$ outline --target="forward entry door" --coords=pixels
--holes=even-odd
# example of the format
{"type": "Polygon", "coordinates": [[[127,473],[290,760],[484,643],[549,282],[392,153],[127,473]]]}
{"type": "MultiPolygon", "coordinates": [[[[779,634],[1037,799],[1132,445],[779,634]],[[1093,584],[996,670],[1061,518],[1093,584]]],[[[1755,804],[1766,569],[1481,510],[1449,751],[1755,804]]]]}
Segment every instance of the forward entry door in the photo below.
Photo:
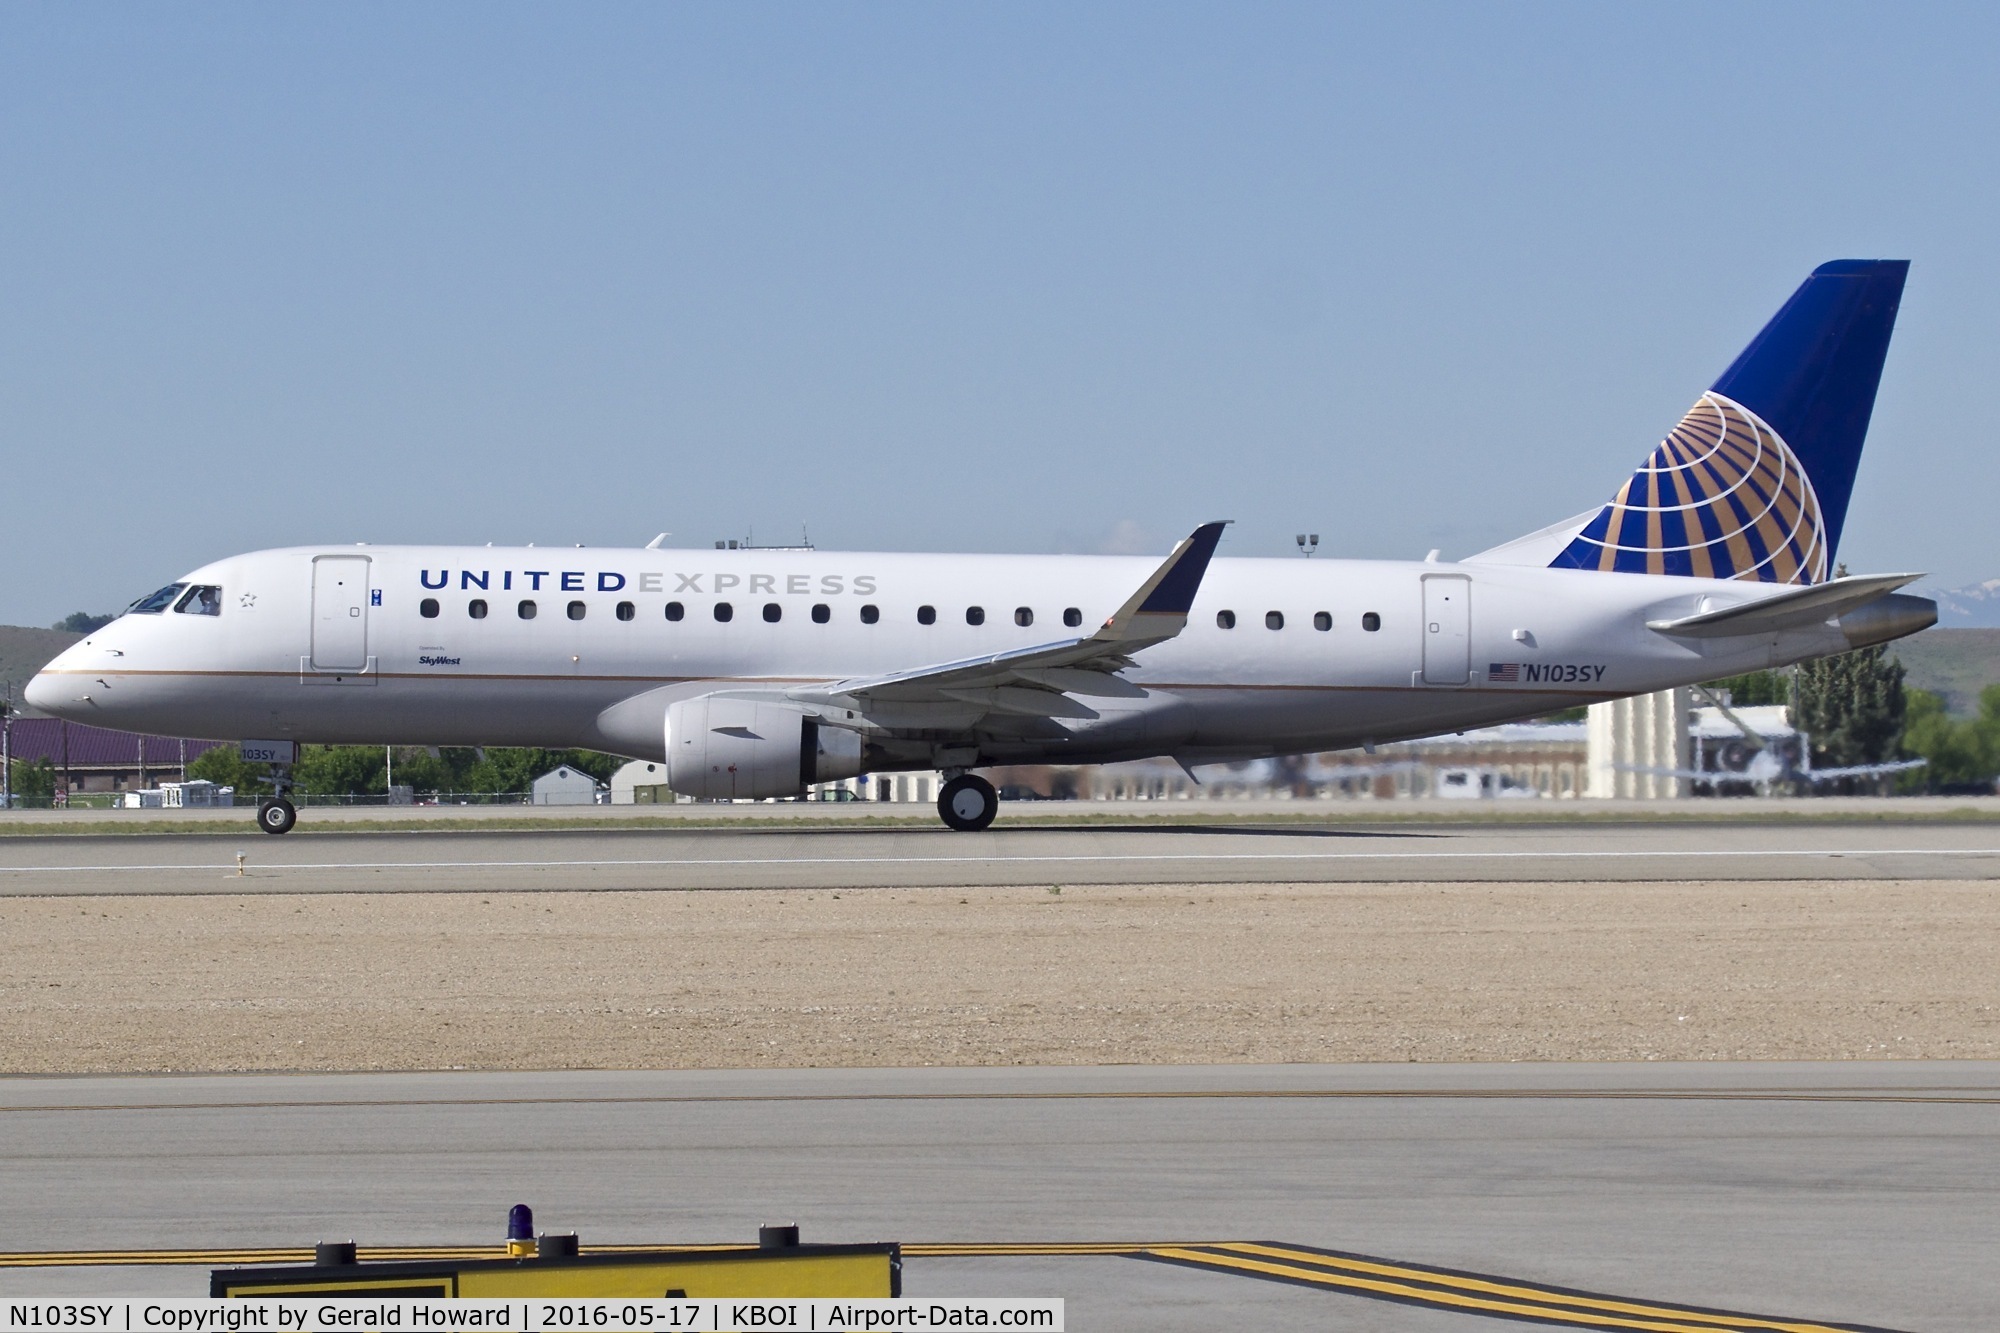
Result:
{"type": "Polygon", "coordinates": [[[1424,627],[1423,645],[1423,681],[1431,685],[1466,685],[1469,679],[1470,653],[1469,577],[1455,575],[1430,575],[1423,578],[1424,627]]]}
{"type": "Polygon", "coordinates": [[[361,671],[367,666],[367,631],[370,563],[369,557],[344,555],[316,557],[313,567],[311,666],[320,671],[361,671]]]}

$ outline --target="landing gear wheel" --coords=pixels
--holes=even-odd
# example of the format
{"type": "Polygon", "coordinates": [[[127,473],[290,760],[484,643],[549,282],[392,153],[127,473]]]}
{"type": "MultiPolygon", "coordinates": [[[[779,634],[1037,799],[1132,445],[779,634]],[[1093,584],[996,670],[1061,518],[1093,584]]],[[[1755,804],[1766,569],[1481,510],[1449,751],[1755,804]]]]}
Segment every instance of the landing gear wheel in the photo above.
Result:
{"type": "Polygon", "coordinates": [[[297,817],[292,803],[282,797],[260,803],[257,817],[258,827],[267,834],[279,835],[287,833],[294,827],[297,817]]]}
{"type": "Polygon", "coordinates": [[[995,788],[983,778],[970,774],[964,774],[945,783],[940,792],[937,804],[942,821],[955,831],[980,831],[988,827],[997,815],[999,799],[995,788]]]}

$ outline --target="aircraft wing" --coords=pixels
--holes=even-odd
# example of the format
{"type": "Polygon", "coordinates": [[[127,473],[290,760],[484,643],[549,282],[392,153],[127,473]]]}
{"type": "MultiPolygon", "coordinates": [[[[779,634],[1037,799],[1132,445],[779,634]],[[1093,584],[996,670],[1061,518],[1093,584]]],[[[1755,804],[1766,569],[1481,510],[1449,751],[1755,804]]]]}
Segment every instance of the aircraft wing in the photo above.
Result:
{"type": "Polygon", "coordinates": [[[1814,783],[1852,777],[1871,777],[1912,770],[1927,765],[1925,758],[1906,761],[1825,769],[1779,771],[1761,775],[1748,772],[1735,772],[1716,770],[1699,770],[1631,765],[1616,765],[1619,771],[1632,772],[1713,782],[1804,781],[1814,783]]]}
{"type": "Polygon", "coordinates": [[[1753,782],[1759,780],[1746,773],[1741,773],[1666,767],[1619,764],[1614,766],[1617,771],[1682,778],[1692,780],[1753,782]]]}
{"type": "Polygon", "coordinates": [[[937,717],[998,713],[1024,717],[1092,719],[1100,714],[1071,696],[1141,698],[1146,692],[1116,674],[1133,663],[1132,654],[1175,638],[1182,629],[1226,523],[1218,520],[1198,527],[1095,633],[1040,645],[878,676],[850,679],[787,691],[792,699],[858,711],[864,715],[895,714],[914,716],[912,709],[938,708],[937,717]]]}
{"type": "Polygon", "coordinates": [[[1871,777],[1912,770],[1927,765],[1927,760],[1921,758],[1912,760],[1796,772],[1795,777],[1815,783],[1850,777],[1871,777]]]}
{"type": "Polygon", "coordinates": [[[1765,634],[1824,621],[1877,599],[1920,578],[1922,574],[1895,574],[1871,576],[1855,576],[1794,588],[1772,596],[1678,618],[1647,621],[1647,628],[1664,634],[1699,638],[1765,634]]]}

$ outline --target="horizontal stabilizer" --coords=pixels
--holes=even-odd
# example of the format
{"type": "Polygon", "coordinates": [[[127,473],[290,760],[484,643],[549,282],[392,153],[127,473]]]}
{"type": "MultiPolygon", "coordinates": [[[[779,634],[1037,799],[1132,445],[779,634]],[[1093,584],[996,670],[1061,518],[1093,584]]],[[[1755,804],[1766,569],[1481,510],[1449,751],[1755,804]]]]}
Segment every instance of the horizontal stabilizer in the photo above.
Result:
{"type": "Polygon", "coordinates": [[[1759,635],[1819,623],[1879,599],[1921,577],[1921,573],[1846,577],[1825,583],[1794,588],[1770,597],[1730,606],[1701,610],[1687,617],[1647,621],[1648,628],[1672,636],[1702,638],[1759,635]]]}

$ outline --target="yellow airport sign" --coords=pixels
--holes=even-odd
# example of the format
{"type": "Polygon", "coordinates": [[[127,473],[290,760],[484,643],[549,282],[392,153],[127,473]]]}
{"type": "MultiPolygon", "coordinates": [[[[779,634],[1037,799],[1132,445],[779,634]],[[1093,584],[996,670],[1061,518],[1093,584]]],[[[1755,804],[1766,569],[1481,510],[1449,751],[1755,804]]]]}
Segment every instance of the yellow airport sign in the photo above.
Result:
{"type": "Polygon", "coordinates": [[[752,1246],[453,1261],[387,1262],[211,1270],[211,1297],[418,1298],[889,1298],[901,1296],[901,1247],[892,1244],[796,1245],[774,1248],[752,1246]]]}

